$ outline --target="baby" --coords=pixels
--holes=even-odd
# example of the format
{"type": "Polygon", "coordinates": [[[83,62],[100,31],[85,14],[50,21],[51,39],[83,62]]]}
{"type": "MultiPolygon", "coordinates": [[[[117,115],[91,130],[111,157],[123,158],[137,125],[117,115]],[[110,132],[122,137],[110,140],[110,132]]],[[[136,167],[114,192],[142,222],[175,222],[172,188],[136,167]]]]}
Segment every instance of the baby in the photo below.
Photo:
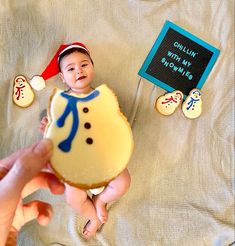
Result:
{"type": "MultiPolygon", "coordinates": [[[[100,194],[89,197],[86,190],[71,186],[67,184],[65,194],[67,203],[81,215],[85,217],[88,221],[84,227],[83,232],[84,237],[88,239],[95,235],[100,226],[106,222],[108,218],[108,214],[106,208],[107,204],[118,199],[126,193],[130,185],[130,176],[128,170],[124,169],[119,175],[108,184],[100,194]]],[[[68,93],[71,92],[79,94],[89,94],[93,89],[91,83],[95,74],[94,69],[94,65],[87,48],[82,43],[79,47],[72,45],[70,45],[60,52],[58,57],[59,75],[62,81],[68,85],[69,89],[68,93]]],[[[40,130],[43,134],[48,123],[47,117],[44,117],[41,122],[40,126],[40,130]]]]}

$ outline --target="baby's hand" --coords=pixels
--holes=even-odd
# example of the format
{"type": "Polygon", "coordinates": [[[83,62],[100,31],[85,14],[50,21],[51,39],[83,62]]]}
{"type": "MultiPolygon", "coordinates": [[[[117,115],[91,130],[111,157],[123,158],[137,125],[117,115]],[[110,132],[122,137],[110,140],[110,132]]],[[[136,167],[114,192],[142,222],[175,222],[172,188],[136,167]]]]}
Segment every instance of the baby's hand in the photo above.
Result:
{"type": "Polygon", "coordinates": [[[43,134],[44,134],[46,126],[47,126],[48,122],[48,117],[46,116],[44,116],[41,121],[39,127],[40,132],[43,134]]]}

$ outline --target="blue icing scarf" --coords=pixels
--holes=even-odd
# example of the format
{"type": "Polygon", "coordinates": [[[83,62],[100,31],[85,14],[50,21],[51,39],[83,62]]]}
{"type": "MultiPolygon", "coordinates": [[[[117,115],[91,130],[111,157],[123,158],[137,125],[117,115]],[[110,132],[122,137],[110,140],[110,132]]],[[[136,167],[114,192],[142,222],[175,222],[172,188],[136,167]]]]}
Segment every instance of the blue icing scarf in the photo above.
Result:
{"type": "Polygon", "coordinates": [[[195,99],[192,97],[190,97],[190,101],[186,104],[188,105],[186,109],[189,110],[193,105],[194,104],[199,101],[199,99],[195,99]]]}
{"type": "Polygon", "coordinates": [[[68,137],[66,139],[59,143],[58,147],[64,152],[68,152],[70,151],[72,142],[75,136],[79,126],[79,113],[76,106],[77,102],[86,102],[90,101],[95,98],[100,94],[99,91],[96,90],[94,91],[86,97],[82,98],[75,97],[67,94],[64,92],[61,93],[61,96],[67,99],[67,104],[63,113],[56,122],[56,125],[61,128],[62,126],[63,128],[66,119],[69,114],[72,113],[73,118],[72,127],[68,137]]]}

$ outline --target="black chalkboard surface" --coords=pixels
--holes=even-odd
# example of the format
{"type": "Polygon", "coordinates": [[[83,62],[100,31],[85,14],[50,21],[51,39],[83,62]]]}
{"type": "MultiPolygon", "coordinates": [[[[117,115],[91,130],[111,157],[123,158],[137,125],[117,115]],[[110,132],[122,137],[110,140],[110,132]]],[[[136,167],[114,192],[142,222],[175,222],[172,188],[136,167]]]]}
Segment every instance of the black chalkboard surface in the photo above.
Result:
{"type": "Polygon", "coordinates": [[[201,89],[219,54],[219,50],[204,41],[169,21],[166,22],[151,50],[138,73],[142,77],[146,79],[169,92],[176,90],[181,90],[186,97],[193,88],[197,88],[201,89]]]}

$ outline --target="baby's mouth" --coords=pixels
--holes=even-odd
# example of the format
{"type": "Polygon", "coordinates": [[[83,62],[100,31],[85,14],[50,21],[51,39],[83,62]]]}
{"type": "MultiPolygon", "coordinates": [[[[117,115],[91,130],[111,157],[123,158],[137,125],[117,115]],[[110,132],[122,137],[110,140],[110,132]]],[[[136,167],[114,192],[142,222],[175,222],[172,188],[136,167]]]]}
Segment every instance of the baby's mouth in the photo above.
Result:
{"type": "Polygon", "coordinates": [[[81,80],[86,78],[86,76],[82,76],[77,79],[77,80],[81,80]]]}

